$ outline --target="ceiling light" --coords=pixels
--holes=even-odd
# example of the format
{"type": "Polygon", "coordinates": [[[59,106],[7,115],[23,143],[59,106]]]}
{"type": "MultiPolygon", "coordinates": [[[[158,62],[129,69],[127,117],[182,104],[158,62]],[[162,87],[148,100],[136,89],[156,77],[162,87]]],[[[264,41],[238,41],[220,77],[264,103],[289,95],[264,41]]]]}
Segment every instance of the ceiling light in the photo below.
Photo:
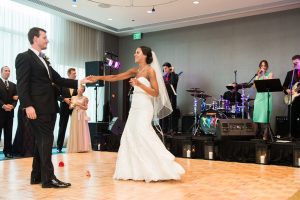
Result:
{"type": "Polygon", "coordinates": [[[107,20],[112,21],[112,18],[108,18],[107,20]]]}
{"type": "Polygon", "coordinates": [[[150,14],[155,12],[156,11],[154,7],[154,5],[152,9],[153,10],[149,10],[146,12],[150,14]]]}
{"type": "Polygon", "coordinates": [[[76,5],[77,1],[78,0],[72,0],[72,7],[77,7],[77,3],[76,5]]]}
{"type": "Polygon", "coordinates": [[[199,4],[199,1],[193,1],[193,4],[199,4]]]}

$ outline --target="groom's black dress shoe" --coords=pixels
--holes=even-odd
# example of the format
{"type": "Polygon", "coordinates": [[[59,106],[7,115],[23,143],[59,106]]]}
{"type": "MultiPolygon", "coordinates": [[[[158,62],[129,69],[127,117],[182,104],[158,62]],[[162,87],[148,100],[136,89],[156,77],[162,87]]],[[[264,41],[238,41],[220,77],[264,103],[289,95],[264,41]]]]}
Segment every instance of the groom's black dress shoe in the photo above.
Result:
{"type": "Polygon", "coordinates": [[[65,188],[70,187],[65,184],[61,184],[63,183],[56,181],[58,180],[53,179],[49,181],[50,182],[44,183],[42,184],[42,188],[65,188]]]}
{"type": "Polygon", "coordinates": [[[63,185],[65,185],[69,187],[70,185],[71,187],[71,183],[64,182],[59,180],[60,179],[54,178],[54,180],[55,180],[59,183],[63,185]]]}
{"type": "Polygon", "coordinates": [[[62,153],[62,149],[57,149],[57,151],[56,149],[57,153],[62,153]]]}
{"type": "Polygon", "coordinates": [[[8,158],[13,158],[13,155],[9,153],[4,153],[5,157],[8,158]]]}
{"type": "Polygon", "coordinates": [[[30,184],[40,184],[41,183],[41,179],[39,178],[32,178],[31,176],[30,184]]]}

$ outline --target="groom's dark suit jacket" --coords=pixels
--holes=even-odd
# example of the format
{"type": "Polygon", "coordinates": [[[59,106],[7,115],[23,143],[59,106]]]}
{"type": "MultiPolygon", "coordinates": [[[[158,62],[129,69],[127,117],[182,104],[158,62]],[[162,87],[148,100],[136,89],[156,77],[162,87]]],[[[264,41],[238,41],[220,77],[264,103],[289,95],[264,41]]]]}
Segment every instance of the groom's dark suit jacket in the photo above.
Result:
{"type": "Polygon", "coordinates": [[[35,137],[36,143],[31,176],[32,179],[40,180],[44,183],[48,183],[55,178],[53,165],[51,159],[53,140],[53,132],[56,118],[56,114],[59,110],[57,100],[57,90],[55,85],[63,87],[77,88],[78,81],[69,79],[62,78],[50,65],[49,61],[45,60],[49,70],[50,78],[49,76],[46,67],[37,55],[30,49],[27,51],[19,54],[16,58],[17,89],[19,98],[22,108],[25,108],[29,106],[33,106],[37,114],[37,119],[30,121],[35,137]]]}
{"type": "Polygon", "coordinates": [[[57,88],[54,84],[61,86],[72,88],[77,88],[78,80],[63,79],[50,65],[49,61],[45,60],[49,68],[50,78],[49,77],[47,70],[42,62],[39,58],[31,49],[25,52],[18,55],[16,59],[17,86],[17,90],[22,107],[25,108],[32,105],[35,109],[37,114],[49,114],[58,113],[59,109],[57,101],[57,88]]]}

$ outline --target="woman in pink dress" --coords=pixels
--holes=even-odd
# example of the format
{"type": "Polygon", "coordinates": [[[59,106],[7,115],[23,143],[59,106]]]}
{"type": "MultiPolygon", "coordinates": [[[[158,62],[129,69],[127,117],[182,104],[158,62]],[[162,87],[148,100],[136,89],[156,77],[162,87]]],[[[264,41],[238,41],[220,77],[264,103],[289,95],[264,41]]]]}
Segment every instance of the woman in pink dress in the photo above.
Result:
{"type": "Polygon", "coordinates": [[[88,125],[89,118],[86,113],[86,111],[88,108],[88,98],[84,96],[83,95],[85,89],[84,87],[80,87],[77,91],[78,91],[78,95],[77,96],[73,96],[71,100],[70,108],[73,108],[73,110],[71,118],[70,130],[69,137],[67,145],[67,151],[71,153],[76,152],[87,152],[91,150],[91,144],[90,133],[88,125]]]}

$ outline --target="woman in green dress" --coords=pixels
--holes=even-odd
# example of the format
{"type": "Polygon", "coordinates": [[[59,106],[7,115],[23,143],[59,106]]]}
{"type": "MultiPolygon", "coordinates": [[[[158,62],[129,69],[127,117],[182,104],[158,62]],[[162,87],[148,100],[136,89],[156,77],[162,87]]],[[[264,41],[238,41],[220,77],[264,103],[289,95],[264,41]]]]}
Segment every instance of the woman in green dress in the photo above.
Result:
{"type": "MultiPolygon", "coordinates": [[[[257,135],[262,136],[264,140],[267,140],[268,136],[268,118],[267,114],[268,102],[268,95],[267,91],[262,93],[256,93],[256,97],[254,103],[253,122],[257,123],[257,135]]],[[[256,80],[260,80],[273,79],[273,73],[267,71],[269,67],[268,63],[266,60],[262,60],[259,64],[259,68],[257,73],[256,80]]],[[[270,110],[269,116],[269,120],[271,119],[272,111],[272,96],[270,92],[269,103],[269,112],[270,110]]]]}

